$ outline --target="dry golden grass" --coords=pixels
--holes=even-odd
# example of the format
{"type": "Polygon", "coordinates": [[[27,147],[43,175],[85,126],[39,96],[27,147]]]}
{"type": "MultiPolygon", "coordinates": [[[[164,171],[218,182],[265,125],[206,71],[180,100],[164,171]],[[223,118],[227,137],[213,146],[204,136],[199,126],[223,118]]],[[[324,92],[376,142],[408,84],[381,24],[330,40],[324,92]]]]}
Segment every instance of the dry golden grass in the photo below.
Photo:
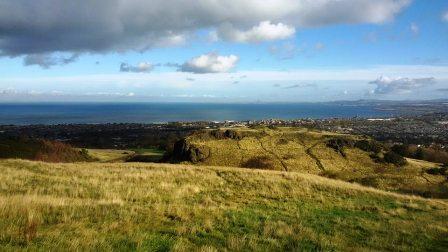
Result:
{"type": "Polygon", "coordinates": [[[432,200],[392,193],[309,174],[290,172],[256,170],[237,168],[158,164],[116,163],[97,163],[53,164],[16,160],[2,160],[0,166],[0,250],[108,250],[181,251],[252,250],[274,251],[289,250],[361,250],[442,251],[448,249],[448,203],[442,200],[432,200]]]}
{"type": "Polygon", "coordinates": [[[134,151],[126,150],[105,149],[88,149],[88,151],[89,155],[101,162],[123,162],[126,158],[135,153],[134,151]]]}
{"type": "Polygon", "coordinates": [[[297,128],[287,127],[281,127],[274,129],[265,128],[255,129],[242,128],[231,129],[240,132],[261,133],[247,136],[239,140],[235,139],[224,139],[204,138],[193,135],[186,139],[196,146],[206,146],[210,148],[211,156],[198,165],[207,165],[237,167],[246,167],[247,161],[251,162],[254,158],[264,159],[269,158],[272,165],[272,170],[317,174],[346,181],[355,182],[385,190],[438,198],[448,198],[448,182],[444,176],[426,174],[425,169],[439,166],[438,164],[427,162],[422,162],[410,160],[405,167],[397,167],[391,164],[374,162],[369,153],[356,148],[345,148],[346,158],[327,145],[328,140],[337,137],[342,137],[354,140],[363,139],[359,136],[348,135],[297,128]]]}

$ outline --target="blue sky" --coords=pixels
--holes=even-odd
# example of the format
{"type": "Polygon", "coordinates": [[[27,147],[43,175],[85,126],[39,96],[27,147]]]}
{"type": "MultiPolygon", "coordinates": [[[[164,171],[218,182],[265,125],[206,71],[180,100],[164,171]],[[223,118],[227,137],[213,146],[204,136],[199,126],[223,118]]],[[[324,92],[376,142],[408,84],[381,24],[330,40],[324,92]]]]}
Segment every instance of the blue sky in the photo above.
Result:
{"type": "MultiPolygon", "coordinates": [[[[171,12],[174,19],[193,20],[191,25],[176,24],[146,25],[145,21],[155,23],[157,13],[144,14],[142,24],[131,26],[128,13],[120,19],[124,32],[119,36],[106,34],[92,28],[107,29],[106,23],[116,23],[116,20],[93,18],[107,11],[103,6],[90,6],[94,12],[86,24],[79,16],[67,17],[67,23],[58,27],[50,20],[58,20],[50,13],[35,7],[35,19],[25,17],[29,10],[25,1],[12,1],[8,6],[7,0],[0,12],[0,74],[0,101],[137,101],[248,102],[305,102],[368,99],[388,99],[395,100],[448,98],[448,0],[408,0],[350,1],[318,0],[314,5],[298,0],[280,0],[278,4],[297,6],[297,11],[289,13],[273,1],[265,8],[274,8],[272,16],[262,9],[242,18],[239,13],[218,20],[221,8],[228,13],[237,10],[238,3],[250,8],[253,1],[234,1],[235,5],[212,9],[197,5],[198,12],[171,12]],[[5,11],[21,11],[10,18],[5,11]],[[34,32],[25,32],[30,26],[34,32]],[[22,15],[20,23],[16,17],[22,15]],[[71,26],[79,21],[79,26],[71,26]],[[346,6],[357,5],[351,9],[346,6]]],[[[133,1],[124,1],[132,7],[156,6],[165,11],[162,1],[133,1]]],[[[36,0],[36,4],[45,5],[51,0],[36,0]]],[[[136,10],[129,8],[131,14],[139,15],[136,10]]],[[[71,6],[59,6],[61,11],[71,6]]]]}

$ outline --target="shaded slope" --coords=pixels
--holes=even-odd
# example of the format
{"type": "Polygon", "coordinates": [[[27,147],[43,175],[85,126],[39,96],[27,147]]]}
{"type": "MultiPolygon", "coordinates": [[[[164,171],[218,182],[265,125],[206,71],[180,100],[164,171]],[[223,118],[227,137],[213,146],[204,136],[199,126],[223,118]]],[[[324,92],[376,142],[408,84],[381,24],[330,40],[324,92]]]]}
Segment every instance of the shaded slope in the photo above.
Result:
{"type": "Polygon", "coordinates": [[[73,148],[69,145],[60,142],[45,140],[39,140],[24,138],[0,138],[0,158],[15,158],[51,162],[77,162],[92,161],[93,159],[86,150],[81,150],[73,148]]]}

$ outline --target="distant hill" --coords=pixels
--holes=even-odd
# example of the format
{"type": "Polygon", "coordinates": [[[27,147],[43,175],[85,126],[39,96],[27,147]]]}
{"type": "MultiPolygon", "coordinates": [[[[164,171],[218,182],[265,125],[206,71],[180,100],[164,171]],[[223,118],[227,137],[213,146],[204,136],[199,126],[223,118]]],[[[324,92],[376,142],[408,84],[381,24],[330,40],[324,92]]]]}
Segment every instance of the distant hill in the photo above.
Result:
{"type": "Polygon", "coordinates": [[[0,160],[0,251],[68,251],[73,250],[124,251],[388,251],[448,251],[448,206],[446,201],[429,199],[386,192],[353,184],[303,173],[220,167],[160,164],[124,163],[96,163],[56,164],[19,160],[0,160]]]}
{"type": "Polygon", "coordinates": [[[49,162],[78,162],[93,161],[94,159],[90,156],[86,150],[82,150],[76,149],[66,144],[60,142],[44,140],[40,140],[25,138],[2,138],[0,141],[0,158],[9,158],[24,159],[49,162]]]}
{"type": "Polygon", "coordinates": [[[264,127],[256,129],[246,128],[237,128],[200,131],[176,143],[173,155],[173,160],[198,165],[213,165],[262,169],[292,172],[302,172],[334,178],[387,190],[421,195],[427,197],[448,197],[448,183],[446,175],[426,172],[432,168],[439,167],[439,164],[409,159],[405,159],[369,138],[361,136],[340,134],[303,129],[282,127],[278,128],[269,128],[264,127]]]}

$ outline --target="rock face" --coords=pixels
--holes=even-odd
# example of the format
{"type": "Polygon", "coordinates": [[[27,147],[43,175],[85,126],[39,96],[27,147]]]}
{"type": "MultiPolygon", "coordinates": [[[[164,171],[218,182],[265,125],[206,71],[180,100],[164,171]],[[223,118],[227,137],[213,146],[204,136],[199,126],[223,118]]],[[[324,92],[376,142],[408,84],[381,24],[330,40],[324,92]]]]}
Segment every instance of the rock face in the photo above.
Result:
{"type": "Polygon", "coordinates": [[[203,161],[209,157],[210,155],[210,148],[205,146],[196,146],[189,143],[186,139],[182,139],[175,143],[173,153],[173,159],[178,162],[185,161],[196,163],[203,161]]]}
{"type": "Polygon", "coordinates": [[[206,130],[197,132],[189,137],[180,140],[175,143],[172,155],[170,157],[171,161],[176,162],[189,161],[187,162],[197,163],[201,162],[207,159],[210,155],[210,148],[206,146],[200,146],[191,143],[191,137],[195,140],[205,141],[216,140],[233,140],[238,141],[242,139],[247,136],[258,136],[263,134],[256,132],[254,133],[240,132],[236,130],[226,129],[228,130],[206,130]]]}

